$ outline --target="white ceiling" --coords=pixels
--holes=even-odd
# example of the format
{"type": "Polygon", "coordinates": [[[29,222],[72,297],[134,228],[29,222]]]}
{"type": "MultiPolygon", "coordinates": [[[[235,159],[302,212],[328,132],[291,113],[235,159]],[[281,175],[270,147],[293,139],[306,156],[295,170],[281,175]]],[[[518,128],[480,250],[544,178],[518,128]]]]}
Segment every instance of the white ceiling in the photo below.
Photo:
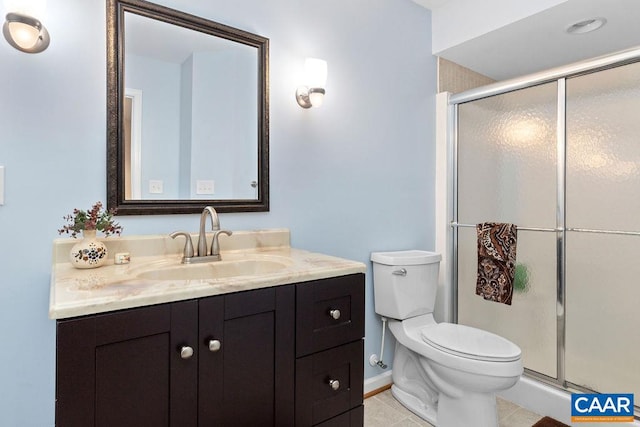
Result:
{"type": "MultiPolygon", "coordinates": [[[[640,17],[640,0],[568,0],[563,3],[447,48],[440,52],[433,53],[497,80],[502,80],[532,73],[634,47],[640,46],[640,33],[638,21],[640,17]],[[595,32],[579,35],[569,35],[564,30],[571,24],[593,17],[603,17],[607,19],[607,24],[595,32]]],[[[462,0],[412,0],[437,14],[437,9],[462,0]]],[[[485,9],[487,15],[474,18],[481,20],[499,12],[489,6],[485,9]]],[[[450,25],[468,25],[467,21],[453,19],[450,25]]],[[[525,4],[531,0],[511,0],[525,4]]]]}

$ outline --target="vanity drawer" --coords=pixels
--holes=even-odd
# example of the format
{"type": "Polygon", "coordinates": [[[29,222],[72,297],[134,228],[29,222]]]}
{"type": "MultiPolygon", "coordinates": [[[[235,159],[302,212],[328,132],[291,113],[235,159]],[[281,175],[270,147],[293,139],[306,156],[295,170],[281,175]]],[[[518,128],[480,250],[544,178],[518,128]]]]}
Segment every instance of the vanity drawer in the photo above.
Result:
{"type": "Polygon", "coordinates": [[[296,357],[304,356],[360,339],[364,336],[364,273],[345,276],[298,284],[296,292],[296,357]]]}
{"type": "Polygon", "coordinates": [[[358,407],[362,405],[363,393],[363,339],[358,341],[298,359],[296,363],[296,426],[309,426],[318,424],[358,407]]]}
{"type": "Polygon", "coordinates": [[[361,405],[349,411],[337,416],[319,424],[315,427],[362,427],[364,424],[364,407],[365,406],[361,405]]]}

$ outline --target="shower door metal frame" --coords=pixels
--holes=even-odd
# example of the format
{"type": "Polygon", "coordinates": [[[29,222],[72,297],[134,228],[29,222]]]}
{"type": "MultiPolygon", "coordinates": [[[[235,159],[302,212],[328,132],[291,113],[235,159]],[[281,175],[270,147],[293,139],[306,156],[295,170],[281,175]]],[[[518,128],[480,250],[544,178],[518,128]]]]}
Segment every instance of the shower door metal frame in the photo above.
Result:
{"type": "Polygon", "coordinates": [[[458,227],[475,227],[475,224],[458,224],[458,122],[459,118],[458,105],[547,83],[557,82],[557,130],[556,134],[557,154],[557,189],[556,228],[518,227],[518,231],[539,231],[556,233],[557,262],[556,305],[557,336],[556,359],[556,378],[525,368],[525,374],[562,389],[571,388],[584,391],[593,391],[567,381],[565,372],[566,322],[565,314],[566,302],[565,264],[566,256],[566,232],[571,231],[593,233],[631,235],[640,236],[640,232],[612,230],[600,230],[566,227],[566,80],[570,78],[640,61],[640,48],[634,48],[608,55],[502,82],[495,83],[449,96],[447,144],[449,148],[449,165],[451,188],[450,188],[452,216],[450,223],[452,238],[452,245],[450,249],[452,286],[452,304],[453,322],[458,323],[458,227]]]}

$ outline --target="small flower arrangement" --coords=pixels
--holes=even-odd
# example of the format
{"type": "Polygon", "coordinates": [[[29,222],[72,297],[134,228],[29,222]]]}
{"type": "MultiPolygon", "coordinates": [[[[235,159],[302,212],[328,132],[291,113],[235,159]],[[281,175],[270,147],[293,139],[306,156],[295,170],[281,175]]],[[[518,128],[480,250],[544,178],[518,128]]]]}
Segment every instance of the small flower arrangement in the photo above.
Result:
{"type": "Polygon", "coordinates": [[[72,214],[67,215],[62,218],[69,222],[57,231],[60,234],[66,233],[71,235],[71,237],[76,238],[77,234],[83,230],[95,230],[102,231],[106,237],[115,234],[120,235],[123,229],[113,218],[116,212],[115,209],[108,210],[104,210],[102,203],[98,200],[89,211],[74,209],[72,214]]]}

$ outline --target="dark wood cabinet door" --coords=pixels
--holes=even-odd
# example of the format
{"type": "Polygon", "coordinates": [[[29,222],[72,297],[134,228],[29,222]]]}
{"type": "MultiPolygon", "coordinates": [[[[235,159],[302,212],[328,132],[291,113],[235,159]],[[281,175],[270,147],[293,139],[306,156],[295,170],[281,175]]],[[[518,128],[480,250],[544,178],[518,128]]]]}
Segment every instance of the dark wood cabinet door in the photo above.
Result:
{"type": "Polygon", "coordinates": [[[200,367],[198,388],[199,402],[199,426],[282,426],[293,425],[293,379],[294,373],[293,326],[294,286],[283,286],[202,299],[199,303],[200,367]]]}
{"type": "Polygon", "coordinates": [[[65,427],[160,426],[178,425],[187,427],[196,426],[196,397],[193,385],[197,375],[197,353],[186,359],[181,358],[180,349],[184,346],[195,346],[197,341],[197,304],[193,301],[154,306],[68,320],[57,321],[57,360],[56,425],[65,427]]]}

